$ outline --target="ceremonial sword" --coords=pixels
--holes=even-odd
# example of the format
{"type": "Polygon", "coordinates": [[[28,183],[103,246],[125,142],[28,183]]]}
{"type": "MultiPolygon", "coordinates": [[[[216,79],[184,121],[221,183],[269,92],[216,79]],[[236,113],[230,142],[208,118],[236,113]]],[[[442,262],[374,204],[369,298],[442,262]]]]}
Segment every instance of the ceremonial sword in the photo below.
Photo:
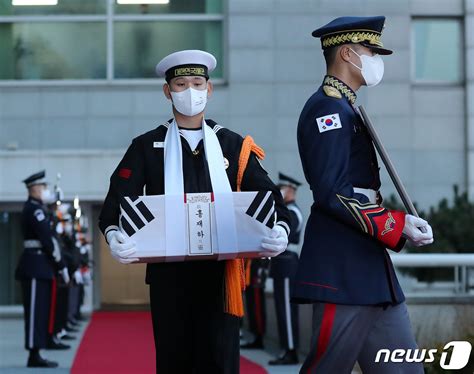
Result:
{"type": "MultiPolygon", "coordinates": [[[[400,178],[386,150],[367,113],[361,104],[358,108],[363,122],[367,129],[374,145],[385,166],[392,181],[408,213],[416,217],[420,217],[400,178]]],[[[426,228],[423,227],[419,229],[424,233],[426,233],[426,228]]]]}

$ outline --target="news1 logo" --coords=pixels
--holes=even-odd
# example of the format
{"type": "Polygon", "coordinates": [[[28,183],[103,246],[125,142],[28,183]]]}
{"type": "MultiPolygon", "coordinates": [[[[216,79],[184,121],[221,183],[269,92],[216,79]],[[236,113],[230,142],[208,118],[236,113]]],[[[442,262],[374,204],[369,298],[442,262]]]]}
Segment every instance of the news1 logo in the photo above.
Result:
{"type": "MultiPolygon", "coordinates": [[[[435,361],[435,355],[439,351],[436,349],[396,349],[392,351],[388,349],[380,349],[377,353],[375,360],[375,362],[388,362],[399,363],[406,362],[431,363],[435,361]]],[[[468,364],[472,348],[471,344],[466,341],[451,341],[444,346],[440,358],[440,367],[443,369],[456,370],[463,369],[468,364]]]]}

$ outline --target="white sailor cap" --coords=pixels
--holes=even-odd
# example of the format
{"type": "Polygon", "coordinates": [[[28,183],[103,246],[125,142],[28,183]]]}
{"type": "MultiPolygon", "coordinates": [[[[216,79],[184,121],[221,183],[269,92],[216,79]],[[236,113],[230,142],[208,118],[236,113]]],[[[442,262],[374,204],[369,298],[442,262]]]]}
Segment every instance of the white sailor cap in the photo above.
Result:
{"type": "Polygon", "coordinates": [[[208,79],[209,77],[209,73],[213,71],[217,64],[216,58],[211,54],[207,52],[199,50],[183,50],[171,54],[162,59],[156,66],[156,72],[159,77],[164,77],[168,82],[173,78],[181,76],[202,76],[208,79]]]}

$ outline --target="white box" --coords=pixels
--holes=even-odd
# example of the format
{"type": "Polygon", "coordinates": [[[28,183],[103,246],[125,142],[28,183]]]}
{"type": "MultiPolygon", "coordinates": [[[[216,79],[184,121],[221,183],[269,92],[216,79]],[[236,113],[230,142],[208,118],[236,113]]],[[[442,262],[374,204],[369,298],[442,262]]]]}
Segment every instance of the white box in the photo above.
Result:
{"type": "MultiPolygon", "coordinates": [[[[211,193],[192,193],[184,195],[181,204],[177,203],[171,210],[184,209],[186,220],[186,227],[184,231],[186,246],[181,248],[166,249],[166,230],[165,219],[173,220],[173,213],[165,215],[165,195],[126,197],[122,199],[121,206],[120,227],[123,233],[136,243],[137,251],[132,257],[139,257],[139,262],[166,262],[211,259],[219,259],[223,253],[218,245],[213,196],[211,193]]],[[[273,196],[269,190],[259,192],[233,192],[235,218],[237,238],[237,252],[226,252],[226,258],[247,258],[260,257],[259,253],[263,251],[261,244],[263,237],[268,237],[275,222],[276,217],[273,196]]]]}

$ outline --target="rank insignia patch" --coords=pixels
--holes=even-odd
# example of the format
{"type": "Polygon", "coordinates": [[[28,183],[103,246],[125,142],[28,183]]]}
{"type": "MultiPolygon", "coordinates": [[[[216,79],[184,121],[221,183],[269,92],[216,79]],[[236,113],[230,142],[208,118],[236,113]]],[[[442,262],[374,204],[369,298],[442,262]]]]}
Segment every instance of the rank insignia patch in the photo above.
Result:
{"type": "Polygon", "coordinates": [[[331,114],[326,116],[317,118],[316,121],[320,133],[322,133],[327,131],[340,129],[342,128],[342,124],[338,113],[334,113],[336,114],[331,114]]]}

